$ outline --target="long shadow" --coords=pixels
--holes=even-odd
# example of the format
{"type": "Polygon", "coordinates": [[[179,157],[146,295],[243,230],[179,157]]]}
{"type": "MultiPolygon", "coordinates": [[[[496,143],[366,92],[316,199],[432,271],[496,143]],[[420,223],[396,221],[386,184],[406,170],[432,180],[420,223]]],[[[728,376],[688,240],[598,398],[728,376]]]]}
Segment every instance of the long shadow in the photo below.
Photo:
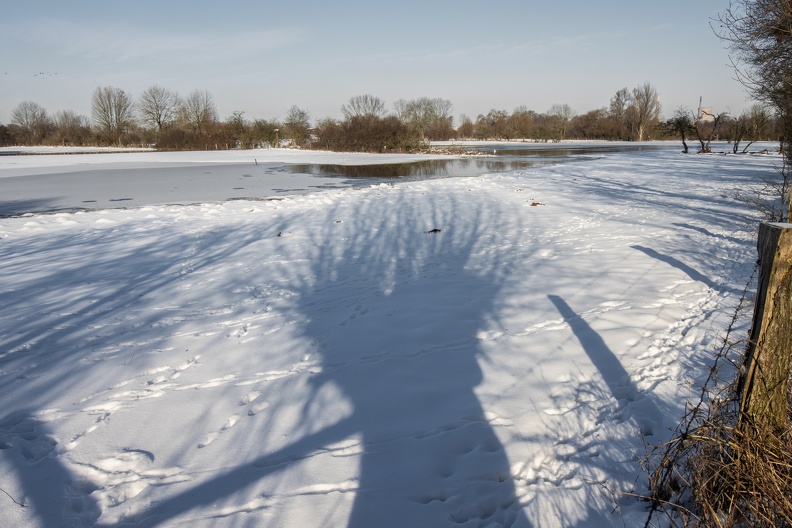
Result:
{"type": "MultiPolygon", "coordinates": [[[[331,452],[335,443],[355,441],[359,452],[357,482],[347,526],[354,528],[420,526],[436,526],[445,524],[529,526],[516,492],[507,455],[474,390],[483,381],[479,360],[483,355],[477,335],[494,317],[494,303],[509,270],[496,252],[479,252],[479,245],[488,237],[495,237],[502,219],[482,206],[462,206],[451,197],[439,196],[420,199],[393,188],[389,208],[375,203],[352,201],[343,206],[355,210],[330,210],[322,227],[295,258],[304,261],[305,247],[314,248],[307,269],[292,266],[284,259],[285,272],[296,292],[291,309],[305,339],[317,343],[322,369],[310,380],[311,395],[304,404],[301,425],[293,442],[159,503],[136,516],[135,526],[157,526],[189,511],[221,502],[262,480],[296,468],[302,461],[331,452]],[[334,221],[339,217],[353,219],[342,223],[334,221]]],[[[288,253],[288,233],[281,238],[288,253]]]]}
{"type": "Polygon", "coordinates": [[[564,318],[565,322],[569,325],[585,352],[599,372],[613,397],[628,406],[634,404],[641,408],[631,413],[644,436],[653,435],[657,420],[662,416],[658,408],[652,400],[642,396],[626,370],[617,357],[598,333],[560,297],[553,295],[548,295],[549,299],[564,318]]]}
{"type": "Polygon", "coordinates": [[[737,244],[741,244],[745,242],[741,240],[727,235],[713,233],[705,228],[700,227],[696,226],[686,223],[672,223],[673,226],[681,227],[698,232],[707,236],[724,240],[737,244]]]}
{"type": "MultiPolygon", "coordinates": [[[[521,517],[505,453],[473,389],[482,382],[476,333],[485,325],[499,288],[496,270],[482,273],[465,268],[483,231],[500,223],[485,220],[481,211],[465,211],[467,234],[444,222],[438,226],[424,211],[403,207],[398,218],[383,217],[375,227],[361,221],[343,252],[330,248],[315,261],[314,272],[319,279],[300,299],[299,310],[310,318],[304,333],[322,343],[323,373],[313,378],[315,395],[330,385],[339,388],[353,408],[346,433],[361,438],[359,486],[347,526],[357,528],[376,526],[433,526],[447,522],[511,526],[521,517]],[[344,294],[345,285],[360,277],[365,277],[366,290],[342,313],[327,309],[326,303],[344,294]],[[332,329],[343,323],[347,336],[332,329]],[[430,228],[443,226],[441,233],[426,233],[430,228]]],[[[311,404],[305,409],[308,423],[322,414],[324,407],[311,404]]],[[[450,218],[461,219],[463,211],[453,205],[450,218]]]]}
{"type": "Polygon", "coordinates": [[[715,282],[703,274],[677,259],[668,255],[662,254],[650,248],[638,245],[632,245],[631,247],[642,252],[651,257],[668,264],[678,269],[688,275],[691,279],[704,284],[708,287],[717,291],[726,292],[741,295],[741,292],[735,289],[724,286],[715,282]]]}

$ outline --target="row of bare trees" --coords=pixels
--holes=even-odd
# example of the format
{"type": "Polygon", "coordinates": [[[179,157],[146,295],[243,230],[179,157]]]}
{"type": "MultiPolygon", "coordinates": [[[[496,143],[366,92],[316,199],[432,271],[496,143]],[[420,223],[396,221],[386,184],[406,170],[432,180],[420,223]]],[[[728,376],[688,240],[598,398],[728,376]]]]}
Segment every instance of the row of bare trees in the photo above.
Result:
{"type": "Polygon", "coordinates": [[[685,107],[677,109],[673,117],[664,123],[665,130],[681,139],[684,153],[689,153],[688,139],[693,139],[699,143],[698,153],[711,153],[711,143],[713,139],[722,139],[731,142],[733,153],[746,153],[754,142],[759,141],[777,139],[783,135],[783,120],[773,115],[768,107],[760,104],[755,104],[738,116],[733,117],[726,113],[713,113],[707,110],[701,110],[697,113],[685,107]]]}
{"type": "Polygon", "coordinates": [[[532,139],[542,141],[559,141],[567,138],[639,141],[683,135],[683,140],[695,134],[739,141],[763,139],[768,127],[758,127],[740,118],[718,117],[717,127],[696,126],[696,115],[688,122],[679,119],[661,122],[659,97],[653,86],[647,82],[632,89],[624,88],[616,92],[607,106],[579,115],[567,104],[555,104],[542,114],[520,105],[512,112],[494,109],[473,119],[463,114],[460,125],[455,127],[452,104],[448,99],[424,97],[410,100],[396,99],[389,113],[385,101],[368,94],[353,97],[341,107],[343,120],[323,119],[313,123],[307,110],[292,105],[283,121],[246,118],[241,110],[220,121],[212,94],[205,90],[196,90],[184,97],[159,85],[150,86],[136,99],[118,87],[97,87],[92,96],[91,120],[67,110],[50,117],[44,108],[32,101],[23,101],[12,112],[9,127],[0,126],[0,144],[103,145],[155,145],[161,149],[251,148],[285,142],[291,145],[338,150],[392,151],[421,149],[427,140],[470,139],[532,139]]]}
{"type": "Polygon", "coordinates": [[[209,93],[197,91],[183,99],[159,86],[153,86],[144,92],[136,102],[128,92],[114,87],[99,87],[93,92],[91,100],[92,120],[67,110],[50,117],[45,108],[32,101],[24,101],[16,106],[11,113],[11,121],[5,132],[18,144],[41,145],[138,144],[152,142],[166,130],[178,123],[202,131],[207,123],[217,121],[217,113],[209,93]]]}
{"type": "Polygon", "coordinates": [[[510,114],[504,110],[493,109],[485,115],[479,115],[475,121],[464,115],[458,132],[461,137],[480,139],[498,139],[531,138],[546,141],[559,141],[567,138],[584,139],[629,140],[641,141],[651,139],[653,134],[658,129],[661,108],[658,95],[653,86],[647,82],[631,91],[627,88],[620,89],[610,101],[609,107],[593,110],[580,116],[567,104],[553,104],[547,112],[542,114],[530,110],[524,106],[518,107],[510,114]]]}

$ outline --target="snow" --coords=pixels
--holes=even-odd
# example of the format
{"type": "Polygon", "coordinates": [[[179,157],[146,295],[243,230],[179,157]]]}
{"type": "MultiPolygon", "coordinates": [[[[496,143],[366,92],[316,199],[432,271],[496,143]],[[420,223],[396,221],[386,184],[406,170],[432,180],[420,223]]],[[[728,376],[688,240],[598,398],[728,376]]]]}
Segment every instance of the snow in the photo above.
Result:
{"type": "MultiPolygon", "coordinates": [[[[664,442],[703,377],[754,266],[757,213],[734,199],[735,190],[757,185],[779,160],[778,156],[685,156],[669,150],[604,155],[599,159],[501,174],[314,192],[272,201],[232,201],[31,215],[0,220],[0,490],[0,516],[9,527],[68,526],[635,526],[644,524],[647,507],[627,494],[645,491],[639,465],[647,444],[664,442]]],[[[0,157],[0,179],[62,173],[87,162],[96,170],[133,164],[154,172],[175,162],[202,170],[210,163],[280,162],[381,163],[377,156],[303,152],[139,153],[0,157]]]]}

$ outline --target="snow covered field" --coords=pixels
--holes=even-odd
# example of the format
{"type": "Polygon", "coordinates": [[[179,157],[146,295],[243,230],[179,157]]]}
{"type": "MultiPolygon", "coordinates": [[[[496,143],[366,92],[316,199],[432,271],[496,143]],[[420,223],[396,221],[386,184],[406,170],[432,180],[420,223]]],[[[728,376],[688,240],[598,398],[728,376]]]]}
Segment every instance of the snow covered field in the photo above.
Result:
{"type": "MultiPolygon", "coordinates": [[[[646,443],[662,443],[706,369],[754,265],[756,213],[733,198],[735,189],[758,184],[779,159],[773,156],[685,156],[669,151],[606,155],[601,159],[513,173],[319,192],[272,201],[235,201],[182,206],[169,205],[0,219],[0,517],[4,526],[378,527],[401,526],[644,526],[645,505],[620,493],[644,490],[638,463],[646,443]]],[[[36,175],[74,162],[76,156],[19,156],[13,168],[0,158],[0,177],[36,175]]],[[[127,155],[156,172],[164,154],[137,152],[102,161],[121,164],[127,155]]],[[[324,154],[330,163],[348,162],[349,155],[324,154]]]]}

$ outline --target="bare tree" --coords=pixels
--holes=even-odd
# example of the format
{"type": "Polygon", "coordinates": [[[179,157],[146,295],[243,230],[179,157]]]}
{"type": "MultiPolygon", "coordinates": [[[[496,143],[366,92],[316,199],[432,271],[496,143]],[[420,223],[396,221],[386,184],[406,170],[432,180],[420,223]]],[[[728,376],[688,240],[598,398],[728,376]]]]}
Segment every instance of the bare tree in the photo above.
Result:
{"type": "Polygon", "coordinates": [[[446,139],[443,137],[453,133],[453,105],[449,100],[438,98],[429,98],[424,97],[407,101],[400,99],[393,103],[397,116],[401,121],[416,131],[425,139],[427,135],[431,138],[446,139]]]}
{"type": "Polygon", "coordinates": [[[91,136],[90,123],[87,117],[77,114],[70,110],[65,110],[58,113],[54,118],[55,134],[55,140],[59,143],[65,145],[83,145],[89,142],[91,136]]]}
{"type": "Polygon", "coordinates": [[[792,103],[792,2],[785,0],[732,0],[727,10],[718,17],[719,27],[716,31],[719,36],[727,42],[733,54],[732,58],[734,67],[739,79],[752,95],[756,98],[770,103],[787,117],[792,103]]]}
{"type": "Polygon", "coordinates": [[[212,96],[210,92],[206,90],[195,90],[181,102],[179,110],[180,119],[197,134],[201,135],[205,133],[208,125],[215,123],[218,119],[218,113],[212,96]]]}
{"type": "Polygon", "coordinates": [[[178,94],[158,85],[153,85],[145,90],[141,95],[138,101],[137,107],[143,122],[159,132],[166,128],[174,123],[177,117],[180,104],[180,100],[178,94]]]}
{"type": "MultiPolygon", "coordinates": [[[[726,11],[718,17],[719,27],[714,30],[728,45],[732,53],[732,62],[738,78],[753,97],[771,105],[781,118],[783,125],[782,147],[785,154],[785,161],[781,170],[781,179],[785,182],[792,180],[792,152],[790,148],[792,141],[792,3],[788,0],[733,0],[726,11]]],[[[792,202],[787,191],[788,186],[783,184],[780,199],[786,208],[784,218],[792,218],[792,202]]]]}
{"type": "Polygon", "coordinates": [[[523,138],[523,139],[532,137],[534,126],[534,121],[536,113],[530,110],[524,105],[520,105],[514,109],[509,119],[510,127],[513,131],[515,137],[523,138]]]}
{"type": "Polygon", "coordinates": [[[385,104],[380,98],[371,95],[365,94],[350,98],[349,102],[341,108],[343,114],[346,119],[353,117],[376,117],[380,118],[386,116],[385,104]]]}
{"type": "Polygon", "coordinates": [[[36,144],[41,142],[46,134],[50,121],[44,108],[35,102],[29,101],[23,101],[14,108],[11,113],[11,123],[17,130],[15,134],[17,137],[21,137],[24,142],[28,144],[36,144]]]}
{"type": "Polygon", "coordinates": [[[728,117],[727,112],[716,114],[702,109],[697,117],[691,110],[692,121],[693,125],[693,129],[700,144],[700,149],[699,153],[711,153],[711,142],[719,127],[728,117]]]}
{"type": "Polygon", "coordinates": [[[551,117],[555,130],[556,140],[559,141],[564,139],[567,133],[571,120],[576,116],[576,112],[567,104],[553,104],[548,112],[548,116],[551,117]]]}
{"type": "Polygon", "coordinates": [[[691,112],[688,108],[680,107],[675,112],[674,117],[668,120],[665,125],[667,129],[671,132],[679,135],[683,145],[683,153],[687,154],[690,150],[686,141],[687,136],[693,129],[693,121],[691,118],[691,112]]]}
{"type": "Polygon", "coordinates": [[[461,123],[457,130],[458,135],[463,138],[469,138],[473,137],[474,131],[474,125],[471,119],[468,115],[464,114],[460,117],[461,123]]]}
{"type": "Polygon", "coordinates": [[[97,87],[92,96],[92,114],[94,121],[107,135],[109,140],[120,144],[122,135],[133,124],[133,112],[134,104],[131,96],[120,88],[109,87],[97,87]]]}
{"type": "Polygon", "coordinates": [[[486,137],[511,139],[512,132],[509,121],[509,114],[506,110],[491,109],[486,116],[479,116],[478,127],[482,129],[482,133],[486,133],[486,137]]]}
{"type": "Polygon", "coordinates": [[[617,135],[623,139],[627,139],[626,134],[628,108],[630,107],[632,98],[628,88],[625,87],[620,90],[611,98],[608,115],[615,124],[617,135]]]}
{"type": "Polygon", "coordinates": [[[733,120],[733,153],[737,154],[741,141],[746,140],[746,144],[741,152],[746,153],[751,144],[764,138],[769,134],[771,120],[771,116],[766,107],[760,104],[756,104],[744,111],[737,119],[733,120]]]}
{"type": "Polygon", "coordinates": [[[235,130],[241,132],[246,128],[247,122],[246,118],[244,116],[245,112],[240,110],[236,110],[227,118],[227,122],[232,125],[235,130]]]}
{"type": "Polygon", "coordinates": [[[651,127],[657,124],[661,110],[661,106],[657,92],[650,83],[647,82],[633,89],[631,105],[628,111],[629,121],[634,134],[634,138],[638,141],[642,141],[646,138],[651,127]]]}
{"type": "Polygon", "coordinates": [[[284,137],[290,140],[299,146],[306,144],[310,139],[310,116],[308,112],[295,105],[291,107],[283,124],[284,133],[284,137]]]}

